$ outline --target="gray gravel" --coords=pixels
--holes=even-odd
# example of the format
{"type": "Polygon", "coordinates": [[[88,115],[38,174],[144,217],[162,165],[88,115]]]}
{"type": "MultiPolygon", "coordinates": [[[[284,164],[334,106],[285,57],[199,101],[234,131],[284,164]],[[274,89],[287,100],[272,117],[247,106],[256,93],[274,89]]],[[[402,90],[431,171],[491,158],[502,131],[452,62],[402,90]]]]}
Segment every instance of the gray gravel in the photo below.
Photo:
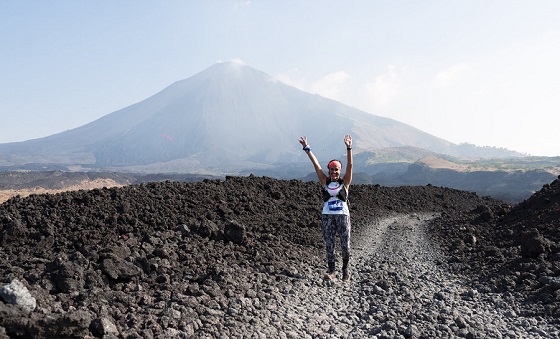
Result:
{"type": "Polygon", "coordinates": [[[227,312],[248,312],[246,327],[236,325],[236,330],[227,336],[248,336],[260,338],[276,337],[283,338],[320,338],[325,337],[364,338],[432,338],[439,337],[488,338],[556,338],[560,335],[559,329],[536,318],[526,318],[518,315],[518,302],[514,296],[492,293],[482,293],[470,287],[464,277],[447,271],[439,250],[426,236],[427,223],[438,215],[430,213],[396,215],[380,219],[361,229],[362,234],[353,233],[353,260],[351,282],[346,284],[339,280],[332,282],[322,281],[322,271],[310,269],[307,275],[277,291],[268,291],[273,297],[265,303],[261,302],[257,295],[239,300],[240,309],[227,312]]]}

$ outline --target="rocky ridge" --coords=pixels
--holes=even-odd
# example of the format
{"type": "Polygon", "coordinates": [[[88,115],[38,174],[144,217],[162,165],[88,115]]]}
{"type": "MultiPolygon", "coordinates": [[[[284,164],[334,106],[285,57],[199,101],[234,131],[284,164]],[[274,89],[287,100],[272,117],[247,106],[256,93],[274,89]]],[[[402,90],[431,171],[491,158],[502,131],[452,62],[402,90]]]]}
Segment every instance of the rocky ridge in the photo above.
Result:
{"type": "Polygon", "coordinates": [[[169,181],[12,198],[0,207],[0,338],[71,338],[304,337],[375,337],[379,338],[480,337],[558,337],[559,298],[558,211],[560,185],[557,179],[523,203],[514,206],[469,192],[434,186],[386,187],[375,185],[353,185],[351,189],[352,237],[352,276],[350,284],[323,282],[324,248],[320,230],[320,197],[317,183],[249,176],[185,183],[169,181]]]}

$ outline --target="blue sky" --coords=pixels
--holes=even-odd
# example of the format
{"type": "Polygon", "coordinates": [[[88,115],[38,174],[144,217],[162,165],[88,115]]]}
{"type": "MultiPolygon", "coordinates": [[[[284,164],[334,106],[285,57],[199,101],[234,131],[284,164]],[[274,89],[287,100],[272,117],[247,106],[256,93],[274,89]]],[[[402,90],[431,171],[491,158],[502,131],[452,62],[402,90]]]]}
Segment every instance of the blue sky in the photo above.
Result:
{"type": "Polygon", "coordinates": [[[0,143],[20,141],[46,136],[80,126],[151,96],[176,81],[190,77],[219,61],[238,60],[300,89],[335,99],[370,113],[395,119],[452,142],[503,147],[535,155],[560,156],[559,110],[560,106],[560,12],[560,1],[290,1],[137,1],[50,1],[0,0],[0,116],[1,120],[0,143]]]}

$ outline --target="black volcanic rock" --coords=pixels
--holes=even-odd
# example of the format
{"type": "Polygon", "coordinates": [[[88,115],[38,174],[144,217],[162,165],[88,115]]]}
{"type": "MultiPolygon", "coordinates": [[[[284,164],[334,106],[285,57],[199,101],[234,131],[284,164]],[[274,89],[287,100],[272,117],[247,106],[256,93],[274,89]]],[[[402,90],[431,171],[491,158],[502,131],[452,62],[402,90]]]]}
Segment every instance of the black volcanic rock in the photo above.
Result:
{"type": "MultiPolygon", "coordinates": [[[[498,334],[520,336],[516,328],[483,332],[478,299],[483,300],[487,293],[492,301],[485,309],[496,310],[516,296],[526,297],[526,302],[514,309],[535,324],[546,322],[554,329],[560,316],[558,296],[559,282],[558,228],[559,181],[555,181],[520,205],[514,206],[469,192],[434,186],[384,187],[376,185],[353,185],[351,192],[352,233],[357,252],[371,240],[377,230],[370,227],[374,220],[405,213],[412,220],[419,220],[422,212],[442,214],[426,228],[428,237],[443,247],[447,262],[438,261],[437,270],[452,268],[471,280],[460,295],[446,288],[419,296],[411,283],[438,284],[425,274],[415,276],[415,269],[423,265],[423,254],[419,252],[404,256],[379,248],[368,249],[368,256],[383,254],[385,259],[355,269],[380,273],[379,281],[352,281],[351,292],[360,296],[355,303],[365,307],[356,312],[353,304],[338,304],[327,296],[345,290],[344,286],[330,286],[320,282],[319,274],[324,268],[324,246],[319,225],[321,201],[317,183],[256,177],[229,177],[225,180],[207,180],[195,183],[155,182],[108,189],[15,197],[0,205],[0,284],[5,285],[17,278],[37,300],[37,309],[28,315],[9,302],[0,300],[0,337],[35,338],[111,336],[120,338],[159,337],[211,337],[226,333],[236,337],[250,336],[267,329],[289,330],[290,335],[348,333],[394,337],[400,332],[412,337],[445,336],[484,337],[498,334]],[[312,318],[314,326],[297,328],[290,322],[278,323],[276,319],[297,319],[297,315],[290,313],[283,317],[288,298],[297,297],[298,290],[328,295],[309,307],[309,313],[319,313],[318,318],[312,318]],[[521,257],[518,246],[520,226],[552,242],[536,259],[521,257]],[[435,313],[421,314],[399,306],[411,299],[442,308],[435,313]],[[463,313],[445,305],[463,299],[474,308],[463,313]],[[397,300],[398,307],[383,310],[377,300],[397,300]],[[327,315],[335,314],[345,323],[331,322],[327,315]],[[391,262],[405,260],[392,271],[391,262]],[[417,324],[400,326],[413,318],[417,324]],[[342,327],[347,323],[357,328],[342,327]]],[[[410,241],[422,236],[404,224],[394,223],[380,244],[390,243],[392,234],[409,234],[410,241]]],[[[528,330],[546,337],[546,329],[533,326],[528,330]]],[[[393,244],[400,249],[407,249],[411,242],[393,244]]],[[[518,314],[508,313],[506,317],[514,324],[518,314]]]]}
{"type": "MultiPolygon", "coordinates": [[[[444,216],[435,225],[434,229],[444,239],[459,239],[465,235],[465,225],[468,225],[469,233],[474,235],[477,240],[476,244],[459,248],[449,244],[450,250],[455,254],[452,259],[457,270],[471,273],[473,277],[484,285],[486,290],[513,293],[521,293],[526,297],[526,302],[533,303],[533,308],[555,317],[560,317],[560,291],[556,280],[560,275],[560,204],[560,178],[546,185],[528,199],[514,206],[502,203],[480,206],[470,212],[444,216]]],[[[526,311],[531,314],[536,311],[526,311]]]]}

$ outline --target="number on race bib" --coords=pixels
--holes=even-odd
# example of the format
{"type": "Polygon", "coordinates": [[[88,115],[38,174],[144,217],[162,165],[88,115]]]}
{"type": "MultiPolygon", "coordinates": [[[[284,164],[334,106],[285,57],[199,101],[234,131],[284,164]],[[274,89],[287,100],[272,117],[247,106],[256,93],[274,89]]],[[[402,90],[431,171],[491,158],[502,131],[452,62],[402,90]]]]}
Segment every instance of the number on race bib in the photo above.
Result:
{"type": "Polygon", "coordinates": [[[339,211],[343,209],[343,202],[340,200],[332,200],[334,201],[329,201],[328,204],[329,210],[334,211],[339,211]]]}

